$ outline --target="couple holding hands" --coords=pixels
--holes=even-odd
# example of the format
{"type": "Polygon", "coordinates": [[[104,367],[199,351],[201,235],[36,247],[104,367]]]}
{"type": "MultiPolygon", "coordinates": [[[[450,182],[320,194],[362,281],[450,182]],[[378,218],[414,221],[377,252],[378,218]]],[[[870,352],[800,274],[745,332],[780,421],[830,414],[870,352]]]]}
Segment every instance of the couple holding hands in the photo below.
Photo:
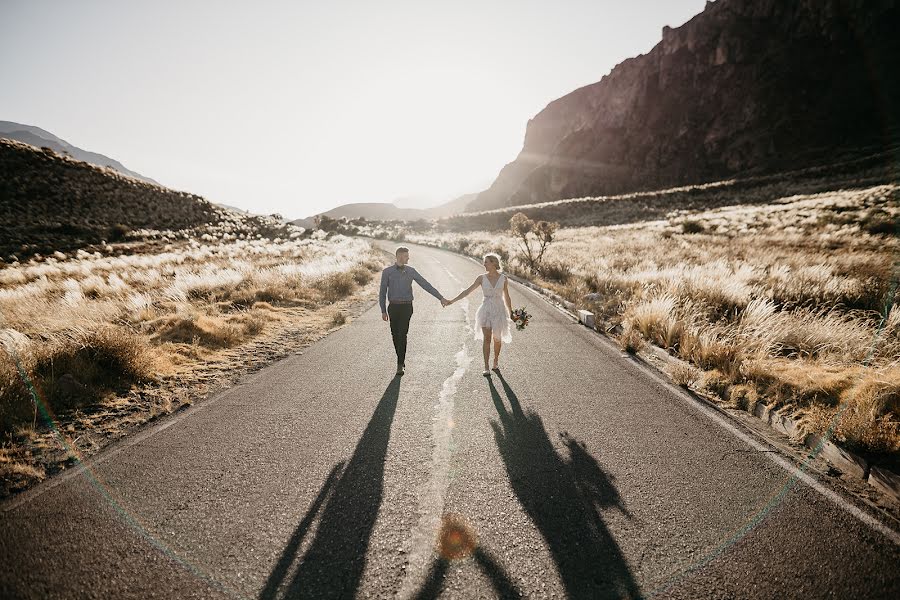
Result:
{"type": "Polygon", "coordinates": [[[396,262],[382,271],[379,299],[383,321],[389,321],[394,345],[397,356],[397,374],[402,375],[405,370],[405,360],[409,323],[413,313],[412,281],[416,282],[426,291],[441,301],[442,306],[446,307],[463,298],[481,286],[485,299],[476,314],[476,339],[483,339],[484,375],[490,376],[489,359],[493,340],[493,369],[498,370],[502,344],[511,342],[512,307],[508,287],[508,279],[501,271],[500,256],[491,253],[484,256],[485,273],[478,276],[472,284],[450,301],[445,298],[409,264],[409,249],[401,245],[395,252],[396,262]]]}

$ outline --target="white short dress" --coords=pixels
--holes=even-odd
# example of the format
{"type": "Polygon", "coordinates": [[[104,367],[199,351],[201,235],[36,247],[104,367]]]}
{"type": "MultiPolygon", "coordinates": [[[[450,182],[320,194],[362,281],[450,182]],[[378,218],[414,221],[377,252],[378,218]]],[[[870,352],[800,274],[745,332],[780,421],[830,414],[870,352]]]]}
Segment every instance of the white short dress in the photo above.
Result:
{"type": "Polygon", "coordinates": [[[512,341],[511,328],[512,323],[504,299],[503,293],[506,280],[506,275],[502,273],[493,287],[485,274],[481,276],[481,282],[484,299],[476,314],[475,339],[483,340],[482,328],[491,328],[494,340],[498,339],[507,344],[512,341]]]}

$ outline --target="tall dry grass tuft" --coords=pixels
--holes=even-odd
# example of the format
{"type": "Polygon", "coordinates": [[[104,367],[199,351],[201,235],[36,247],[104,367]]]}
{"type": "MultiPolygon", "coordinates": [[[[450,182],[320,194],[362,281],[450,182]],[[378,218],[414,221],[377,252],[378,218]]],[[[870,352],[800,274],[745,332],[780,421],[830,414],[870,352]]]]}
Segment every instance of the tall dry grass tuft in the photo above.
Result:
{"type": "Polygon", "coordinates": [[[622,349],[630,354],[634,354],[642,350],[645,346],[645,342],[639,331],[638,331],[630,325],[625,327],[622,331],[616,338],[622,349]]]}
{"type": "Polygon", "coordinates": [[[152,379],[156,371],[155,356],[146,343],[136,334],[122,327],[106,326],[94,331],[74,331],[40,344],[32,344],[20,356],[18,351],[3,353],[0,364],[0,430],[8,433],[20,423],[50,418],[57,413],[96,402],[109,394],[123,393],[133,384],[152,379]]]}
{"type": "Polygon", "coordinates": [[[242,327],[230,321],[219,317],[191,312],[162,317],[148,324],[149,330],[154,332],[150,340],[160,343],[175,343],[198,344],[212,349],[233,347],[245,340],[248,332],[242,327]]]}
{"type": "Polygon", "coordinates": [[[698,369],[688,364],[682,363],[678,363],[667,368],[667,372],[675,384],[681,387],[688,388],[696,387],[702,380],[702,372],[698,369]]]}
{"type": "Polygon", "coordinates": [[[345,272],[347,273],[336,273],[330,274],[318,280],[314,283],[314,287],[321,292],[324,300],[328,302],[333,302],[347,296],[356,287],[356,282],[353,273],[345,272]]]}
{"type": "Polygon", "coordinates": [[[836,438],[857,449],[885,453],[900,453],[900,424],[895,417],[900,411],[900,368],[896,367],[886,369],[868,370],[842,388],[837,401],[837,412],[830,411],[820,404],[811,404],[805,419],[812,430],[819,431],[832,431],[836,438]],[[873,422],[879,426],[872,427],[873,422]]]}
{"type": "Polygon", "coordinates": [[[674,313],[676,305],[676,300],[672,295],[664,294],[651,298],[629,307],[625,311],[625,320],[646,339],[654,342],[664,347],[668,347],[667,341],[673,338],[675,325],[674,313]]]}
{"type": "Polygon", "coordinates": [[[681,343],[678,352],[679,356],[705,370],[716,371],[722,374],[731,382],[740,382],[743,378],[742,369],[746,356],[744,350],[736,344],[726,331],[719,329],[707,329],[698,327],[687,330],[681,339],[681,343]]]}

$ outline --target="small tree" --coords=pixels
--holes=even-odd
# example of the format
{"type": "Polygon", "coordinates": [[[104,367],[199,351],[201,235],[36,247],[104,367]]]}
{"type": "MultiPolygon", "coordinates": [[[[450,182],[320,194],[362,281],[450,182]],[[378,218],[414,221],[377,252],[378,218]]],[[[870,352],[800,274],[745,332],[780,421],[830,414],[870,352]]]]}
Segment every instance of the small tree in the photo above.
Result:
{"type": "Polygon", "coordinates": [[[553,242],[555,234],[559,226],[557,222],[539,221],[535,222],[521,212],[515,214],[510,220],[510,232],[517,239],[519,246],[518,258],[525,264],[532,273],[538,272],[547,247],[553,242]]]}

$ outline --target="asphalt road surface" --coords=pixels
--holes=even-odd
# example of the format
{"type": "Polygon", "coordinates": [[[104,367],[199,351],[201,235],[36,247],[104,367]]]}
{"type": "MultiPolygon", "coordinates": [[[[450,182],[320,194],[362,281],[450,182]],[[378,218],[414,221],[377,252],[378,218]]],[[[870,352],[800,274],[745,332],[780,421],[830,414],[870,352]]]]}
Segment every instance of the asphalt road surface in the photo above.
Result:
{"type": "MultiPolygon", "coordinates": [[[[793,477],[764,446],[739,436],[601,339],[518,285],[510,285],[514,305],[527,307],[535,319],[502,353],[502,376],[482,377],[480,346],[471,329],[481,293],[446,309],[417,287],[406,375],[397,379],[389,330],[375,305],[358,319],[299,354],[267,367],[232,389],[103,452],[85,468],[53,479],[0,506],[0,595],[4,598],[337,598],[364,597],[404,598],[547,597],[600,598],[900,598],[900,549],[897,534],[863,516],[838,498],[793,477]]],[[[469,284],[480,271],[475,263],[442,251],[413,247],[411,263],[449,298],[469,284]]]]}

